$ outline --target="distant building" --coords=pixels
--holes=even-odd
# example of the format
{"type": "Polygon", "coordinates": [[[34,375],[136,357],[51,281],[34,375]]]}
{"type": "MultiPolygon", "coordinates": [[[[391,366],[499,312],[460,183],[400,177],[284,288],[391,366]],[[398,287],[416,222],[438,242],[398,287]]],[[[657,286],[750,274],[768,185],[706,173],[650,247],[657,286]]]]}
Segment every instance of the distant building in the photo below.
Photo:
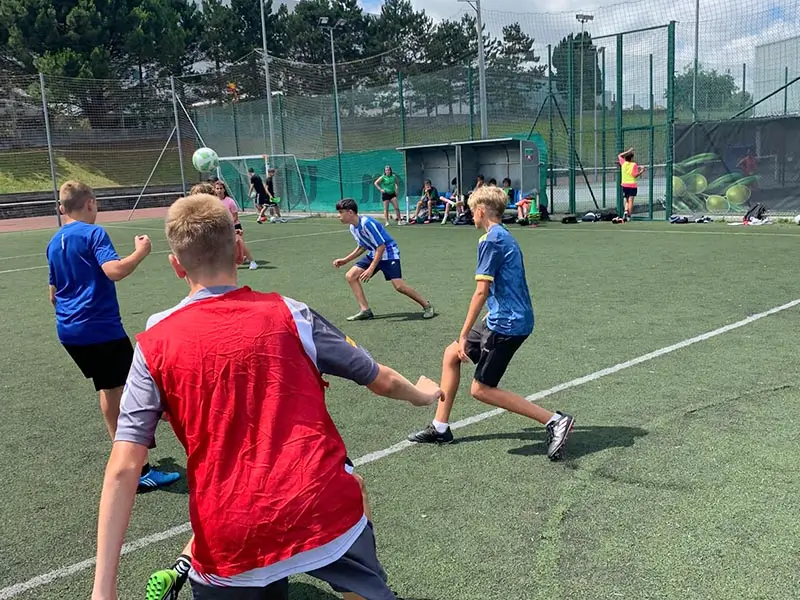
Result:
{"type": "MultiPolygon", "coordinates": [[[[800,36],[775,42],[756,46],[755,51],[755,66],[753,76],[753,90],[746,90],[752,94],[755,103],[784,86],[787,81],[787,67],[789,83],[800,75],[800,36]]],[[[754,116],[766,116],[783,115],[785,109],[788,114],[800,114],[800,81],[787,88],[785,92],[781,90],[755,107],[754,116]]]]}

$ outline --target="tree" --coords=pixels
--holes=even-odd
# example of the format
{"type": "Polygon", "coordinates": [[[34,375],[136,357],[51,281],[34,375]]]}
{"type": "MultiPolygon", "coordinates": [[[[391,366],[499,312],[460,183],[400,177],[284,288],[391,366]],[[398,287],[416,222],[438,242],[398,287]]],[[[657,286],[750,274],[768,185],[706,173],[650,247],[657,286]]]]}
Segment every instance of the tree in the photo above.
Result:
{"type": "Polygon", "coordinates": [[[572,39],[573,79],[573,88],[574,100],[577,108],[580,101],[581,93],[581,79],[583,82],[583,110],[590,110],[595,106],[596,100],[594,94],[596,89],[600,94],[602,87],[602,73],[598,60],[598,51],[588,32],[563,38],[552,51],[552,67],[557,90],[564,95],[569,94],[569,44],[572,39]],[[581,78],[581,53],[583,53],[583,77],[581,78]]]}
{"type": "MultiPolygon", "coordinates": [[[[696,107],[699,113],[713,111],[735,111],[740,110],[752,104],[752,97],[749,93],[741,91],[734,78],[728,73],[719,73],[715,70],[705,70],[701,64],[698,68],[697,81],[696,107]]],[[[674,106],[676,110],[692,111],[693,85],[693,69],[691,65],[686,65],[683,71],[674,78],[674,106]]]]}
{"type": "Polygon", "coordinates": [[[540,57],[534,51],[534,39],[523,32],[519,22],[503,27],[502,39],[497,41],[495,51],[488,58],[488,94],[490,105],[504,111],[516,111],[518,114],[527,108],[526,95],[541,84],[545,69],[544,65],[539,65],[540,57]]]}
{"type": "Polygon", "coordinates": [[[388,83],[396,79],[398,71],[406,75],[413,75],[420,71],[425,58],[427,40],[434,31],[433,23],[424,11],[416,12],[409,0],[386,0],[381,7],[381,13],[376,17],[366,15],[367,29],[367,44],[365,54],[369,56],[382,55],[379,69],[376,74],[381,83],[388,83]]]}

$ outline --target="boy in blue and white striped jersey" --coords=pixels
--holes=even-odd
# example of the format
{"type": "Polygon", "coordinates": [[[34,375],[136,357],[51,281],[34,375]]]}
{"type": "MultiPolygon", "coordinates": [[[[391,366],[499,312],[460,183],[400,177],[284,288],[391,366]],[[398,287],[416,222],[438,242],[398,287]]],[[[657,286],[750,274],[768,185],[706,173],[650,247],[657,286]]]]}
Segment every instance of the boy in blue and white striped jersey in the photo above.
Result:
{"type": "Polygon", "coordinates": [[[352,198],[344,198],[335,205],[341,222],[350,226],[350,231],[357,243],[357,247],[345,257],[333,260],[333,266],[338,269],[366,253],[347,273],[346,277],[359,305],[359,312],[346,320],[350,321],[371,320],[374,316],[367,301],[362,284],[370,280],[376,271],[381,271],[387,281],[391,282],[395,290],[419,304],[424,310],[422,317],[428,320],[436,315],[433,306],[416,291],[405,283],[402,278],[399,247],[383,225],[372,217],[359,215],[357,203],[352,198]]]}

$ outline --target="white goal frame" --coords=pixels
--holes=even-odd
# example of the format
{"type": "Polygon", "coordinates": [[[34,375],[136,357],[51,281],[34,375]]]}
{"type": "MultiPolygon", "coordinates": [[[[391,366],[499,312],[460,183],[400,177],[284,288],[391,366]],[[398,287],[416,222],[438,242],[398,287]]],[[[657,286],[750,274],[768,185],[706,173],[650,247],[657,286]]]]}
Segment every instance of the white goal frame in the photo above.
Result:
{"type": "MultiPolygon", "coordinates": [[[[275,163],[269,159],[285,159],[292,164],[294,168],[292,170],[296,173],[304,199],[306,212],[310,212],[310,202],[296,155],[292,154],[273,154],[271,155],[263,154],[261,155],[246,155],[219,157],[219,164],[216,170],[217,177],[224,181],[222,170],[222,163],[227,162],[231,163],[236,162],[259,161],[263,161],[264,169],[262,175],[265,177],[270,167],[271,168],[275,163]]],[[[288,196],[286,199],[286,208],[287,212],[291,212],[288,196]]],[[[249,197],[241,200],[243,209],[246,201],[251,199],[249,197]]],[[[288,181],[284,175],[284,181],[288,181]]]]}

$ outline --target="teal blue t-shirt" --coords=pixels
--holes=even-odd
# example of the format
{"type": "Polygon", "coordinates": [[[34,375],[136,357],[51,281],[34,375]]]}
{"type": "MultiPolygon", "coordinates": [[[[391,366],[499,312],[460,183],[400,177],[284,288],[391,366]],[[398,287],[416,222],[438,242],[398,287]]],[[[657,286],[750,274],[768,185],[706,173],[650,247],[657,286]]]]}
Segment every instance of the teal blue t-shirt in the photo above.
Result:
{"type": "Polygon", "coordinates": [[[527,283],[521,250],[515,238],[502,225],[498,224],[491,227],[487,233],[480,238],[478,246],[478,261],[475,278],[491,282],[490,295],[487,301],[488,315],[486,321],[487,327],[491,330],[505,335],[516,336],[531,335],[534,325],[534,313],[527,283]]]}

